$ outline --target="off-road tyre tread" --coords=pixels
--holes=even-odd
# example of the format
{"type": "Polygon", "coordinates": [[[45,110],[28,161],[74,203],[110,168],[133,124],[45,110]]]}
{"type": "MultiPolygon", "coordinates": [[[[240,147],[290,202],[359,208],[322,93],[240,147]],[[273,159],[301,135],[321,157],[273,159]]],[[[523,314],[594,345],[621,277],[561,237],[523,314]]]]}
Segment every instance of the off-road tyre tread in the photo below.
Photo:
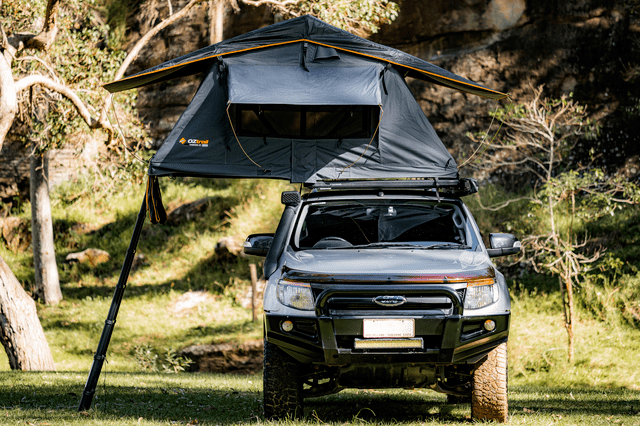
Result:
{"type": "Polygon", "coordinates": [[[301,419],[303,415],[302,381],[299,378],[300,374],[300,364],[277,346],[264,340],[263,402],[265,418],[274,420],[283,419],[301,419]]]}
{"type": "Polygon", "coordinates": [[[502,343],[491,351],[478,369],[473,373],[471,404],[471,417],[475,420],[492,420],[503,423],[508,421],[508,376],[507,343],[502,343]]]}

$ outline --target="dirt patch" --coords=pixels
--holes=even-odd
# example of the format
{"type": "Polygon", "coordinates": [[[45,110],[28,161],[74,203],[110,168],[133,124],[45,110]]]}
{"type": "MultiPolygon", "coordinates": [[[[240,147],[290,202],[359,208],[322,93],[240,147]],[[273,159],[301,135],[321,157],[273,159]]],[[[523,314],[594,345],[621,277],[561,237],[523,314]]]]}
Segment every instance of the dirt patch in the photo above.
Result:
{"type": "Polygon", "coordinates": [[[206,372],[240,374],[253,374],[260,371],[263,365],[263,340],[254,340],[239,344],[228,343],[215,345],[196,345],[188,347],[180,351],[179,355],[186,357],[194,361],[189,368],[189,372],[206,372]]]}
{"type": "Polygon", "coordinates": [[[178,299],[167,306],[167,310],[169,314],[175,317],[184,317],[193,313],[197,313],[201,305],[211,303],[215,300],[214,296],[204,291],[188,291],[179,297],[178,299]]]}

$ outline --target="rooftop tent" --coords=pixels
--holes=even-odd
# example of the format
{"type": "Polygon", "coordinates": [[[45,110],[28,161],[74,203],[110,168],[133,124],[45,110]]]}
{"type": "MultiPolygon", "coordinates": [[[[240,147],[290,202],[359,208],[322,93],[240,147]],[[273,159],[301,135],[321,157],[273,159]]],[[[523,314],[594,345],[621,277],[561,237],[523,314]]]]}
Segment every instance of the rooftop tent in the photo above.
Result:
{"type": "Polygon", "coordinates": [[[400,69],[403,75],[443,85],[467,92],[494,99],[505,98],[506,94],[487,88],[399,50],[372,42],[330,25],[309,15],[305,15],[252,31],[190,53],[106,85],[106,89],[113,93],[167,80],[204,72],[208,67],[208,62],[215,58],[223,57],[241,52],[254,51],[273,46],[289,44],[300,44],[306,52],[305,58],[299,58],[305,62],[308,58],[329,58],[333,55],[346,52],[392,64],[400,69]]]}
{"type": "Polygon", "coordinates": [[[413,97],[404,80],[407,75],[491,98],[499,98],[505,95],[479,85],[405,53],[358,37],[309,16],[304,16],[263,28],[205,48],[105,86],[110,91],[124,90],[198,72],[204,73],[200,86],[190,104],[150,163],[149,173],[152,177],[169,175],[249,178],[253,177],[274,178],[307,183],[331,179],[429,177],[457,178],[457,166],[413,97]]]}
{"type": "Polygon", "coordinates": [[[353,178],[434,177],[453,178],[457,176],[456,164],[439,139],[397,70],[380,62],[346,53],[328,59],[309,61],[304,68],[299,65],[299,46],[286,45],[268,48],[259,53],[242,53],[213,61],[192,101],[151,162],[149,174],[154,176],[181,175],[224,177],[259,177],[284,179],[294,182],[312,183],[317,180],[353,178]]]}

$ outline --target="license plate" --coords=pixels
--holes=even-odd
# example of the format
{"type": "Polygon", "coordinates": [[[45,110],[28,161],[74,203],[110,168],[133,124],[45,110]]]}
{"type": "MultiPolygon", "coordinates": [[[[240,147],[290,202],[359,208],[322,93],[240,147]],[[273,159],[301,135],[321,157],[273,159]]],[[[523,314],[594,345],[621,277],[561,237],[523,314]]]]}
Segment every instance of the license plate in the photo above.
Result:
{"type": "Polygon", "coordinates": [[[413,319],[363,319],[363,338],[400,338],[415,337],[415,323],[413,319]]]}

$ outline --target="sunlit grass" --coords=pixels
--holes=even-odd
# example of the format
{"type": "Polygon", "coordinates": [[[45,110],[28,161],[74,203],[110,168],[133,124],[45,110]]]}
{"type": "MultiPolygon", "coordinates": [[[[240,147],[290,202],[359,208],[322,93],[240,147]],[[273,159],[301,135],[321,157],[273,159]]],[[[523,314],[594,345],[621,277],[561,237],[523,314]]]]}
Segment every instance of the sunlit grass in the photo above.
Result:
{"type": "MultiPolygon", "coordinates": [[[[154,425],[167,424],[213,424],[235,425],[239,424],[328,425],[420,425],[427,424],[450,425],[465,425],[470,423],[470,404],[448,405],[444,396],[429,390],[347,390],[338,394],[305,401],[305,418],[300,421],[285,420],[278,422],[265,421],[262,414],[261,399],[262,382],[260,375],[242,376],[203,374],[161,374],[117,373],[108,371],[101,378],[91,409],[83,412],[77,411],[84,383],[84,375],[70,372],[47,373],[0,372],[0,423],[5,424],[125,425],[140,424],[154,425]]],[[[639,408],[640,391],[622,388],[576,387],[560,385],[534,384],[513,384],[510,389],[510,424],[543,425],[639,425],[640,416],[639,408]]]]}
{"type": "Polygon", "coordinates": [[[635,361],[640,354],[640,330],[621,326],[611,326],[580,315],[578,323],[574,325],[575,335],[575,358],[573,363],[569,363],[567,354],[568,340],[564,325],[564,319],[559,304],[559,295],[555,294],[514,291],[512,310],[512,320],[509,344],[510,384],[532,384],[552,386],[580,387],[625,388],[640,391],[640,365],[635,361]]]}
{"type": "MultiPolygon", "coordinates": [[[[231,185],[226,181],[210,181],[200,179],[162,180],[163,200],[168,212],[183,204],[205,198],[211,199],[209,208],[203,213],[173,225],[152,225],[146,221],[137,251],[145,259],[131,272],[108,353],[109,366],[116,371],[134,371],[138,368],[133,352],[136,346],[149,345],[160,352],[169,349],[178,350],[192,344],[235,342],[262,338],[261,326],[251,322],[251,312],[235,304],[235,297],[244,293],[250,286],[249,262],[259,263],[261,259],[220,260],[214,253],[216,244],[221,237],[233,236],[240,242],[251,232],[274,232],[281,211],[280,192],[289,186],[279,181],[244,181],[231,185]],[[185,291],[205,290],[212,296],[213,301],[186,315],[175,316],[168,309],[185,291]]],[[[60,187],[52,196],[55,228],[60,231],[55,235],[58,264],[64,300],[58,307],[38,305],[40,319],[59,370],[84,370],[89,368],[105,321],[144,193],[144,188],[127,185],[119,192],[102,192],[87,180],[60,187]],[[107,251],[111,256],[109,262],[93,267],[64,263],[66,254],[91,247],[107,251]]],[[[0,253],[29,292],[33,288],[32,254],[28,251],[14,253],[1,246],[0,253]]],[[[4,352],[0,357],[0,370],[8,370],[8,363],[4,352]]]]}

